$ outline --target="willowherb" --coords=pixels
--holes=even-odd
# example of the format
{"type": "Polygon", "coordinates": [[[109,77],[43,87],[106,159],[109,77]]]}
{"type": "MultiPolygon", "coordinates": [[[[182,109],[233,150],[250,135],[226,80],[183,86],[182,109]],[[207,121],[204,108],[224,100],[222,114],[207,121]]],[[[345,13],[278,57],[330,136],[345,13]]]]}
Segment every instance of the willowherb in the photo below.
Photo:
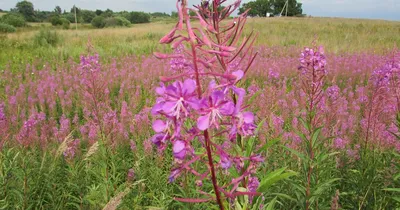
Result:
{"type": "Polygon", "coordinates": [[[363,114],[363,118],[360,123],[365,135],[364,148],[369,147],[371,141],[374,141],[373,148],[389,147],[396,146],[395,142],[390,142],[390,138],[386,135],[388,128],[395,120],[396,114],[400,112],[400,53],[394,50],[393,54],[384,65],[374,70],[370,78],[369,93],[366,97],[366,108],[363,114]]]}
{"type": "MultiPolygon", "coordinates": [[[[312,200],[314,189],[319,183],[318,170],[318,158],[322,155],[320,147],[322,145],[319,138],[321,119],[321,114],[325,108],[323,84],[324,84],[324,80],[327,74],[327,69],[326,67],[327,63],[323,47],[316,47],[316,42],[314,41],[313,48],[305,48],[302,52],[300,58],[300,65],[299,69],[300,73],[302,91],[305,93],[306,99],[306,107],[305,119],[302,120],[305,130],[302,135],[303,145],[302,150],[307,158],[304,162],[304,184],[306,201],[305,206],[306,210],[310,209],[313,203],[318,210],[318,197],[314,203],[312,200]]],[[[330,95],[331,97],[335,95],[334,91],[330,91],[330,95]]]]}
{"type": "Polygon", "coordinates": [[[159,41],[163,44],[171,44],[175,50],[175,54],[168,54],[155,53],[156,57],[162,59],[172,59],[171,66],[178,74],[160,77],[162,82],[156,91],[158,97],[151,113],[158,118],[153,123],[153,128],[156,133],[151,139],[161,153],[171,144],[174,158],[174,164],[169,179],[170,183],[183,176],[194,175],[197,180],[194,185],[201,188],[205,181],[212,180],[215,197],[205,192],[210,190],[198,191],[206,197],[199,199],[187,198],[175,198],[176,200],[186,202],[205,202],[215,200],[221,209],[224,209],[223,200],[234,201],[237,196],[245,195],[252,196],[257,195],[256,190],[259,183],[255,173],[259,164],[264,159],[259,155],[246,150],[247,138],[254,135],[256,127],[254,114],[246,110],[245,99],[246,91],[238,85],[250,67],[255,57],[251,47],[255,39],[253,34],[239,42],[246,19],[246,12],[230,21],[222,22],[228,17],[241,5],[239,0],[224,8],[220,9],[225,0],[203,1],[193,9],[187,7],[187,0],[178,0],[176,4],[178,11],[179,20],[175,27],[159,41]],[[224,177],[228,176],[228,182],[220,183],[219,175],[224,177]],[[192,26],[192,20],[199,20],[199,27],[192,26]],[[239,191],[239,187],[247,188],[247,192],[239,191]],[[189,11],[196,15],[190,16],[189,11]]]}

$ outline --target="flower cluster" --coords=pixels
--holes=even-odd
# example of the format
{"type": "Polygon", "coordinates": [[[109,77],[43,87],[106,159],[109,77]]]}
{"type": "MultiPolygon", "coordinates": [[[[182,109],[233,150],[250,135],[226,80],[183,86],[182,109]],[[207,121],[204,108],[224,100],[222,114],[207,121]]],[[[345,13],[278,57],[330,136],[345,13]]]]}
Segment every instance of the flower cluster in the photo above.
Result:
{"type": "MultiPolygon", "coordinates": [[[[220,26],[221,21],[230,15],[240,4],[240,0],[220,11],[218,9],[224,1],[204,1],[193,9],[187,8],[187,0],[177,1],[179,21],[174,29],[159,41],[165,45],[172,43],[172,47],[176,49],[175,54],[169,55],[155,53],[156,58],[171,59],[171,68],[175,75],[162,77],[160,86],[156,88],[157,98],[156,102],[152,109],[152,114],[158,118],[153,122],[153,128],[156,133],[151,139],[161,153],[168,145],[172,145],[172,151],[175,161],[170,177],[170,182],[175,181],[180,175],[190,173],[197,177],[196,186],[202,186],[204,181],[210,178],[213,183],[217,203],[222,206],[220,193],[224,194],[227,199],[233,201],[237,195],[237,189],[241,184],[244,188],[249,183],[248,187],[249,195],[255,192],[259,183],[254,174],[260,162],[263,162],[263,157],[249,152],[250,156],[246,156],[244,151],[236,151],[236,144],[244,144],[247,138],[255,135],[255,118],[252,112],[246,111],[245,99],[246,91],[238,85],[254,60],[255,53],[247,63],[239,65],[240,61],[247,55],[252,45],[244,45],[239,48],[234,46],[237,42],[243,29],[246,13],[236,18],[225,26],[220,26]],[[230,170],[234,170],[241,175],[233,179],[228,186],[219,186],[216,174],[216,168],[220,168],[226,174],[230,174],[230,170]],[[198,19],[202,27],[191,27],[191,19],[198,19]],[[209,166],[200,168],[194,166],[196,162],[204,162],[209,166]],[[188,10],[195,12],[196,16],[189,17],[188,10]],[[180,74],[176,74],[178,68],[180,74]],[[186,32],[177,34],[181,31],[186,32]]],[[[248,40],[255,39],[249,36],[248,40]]]]}

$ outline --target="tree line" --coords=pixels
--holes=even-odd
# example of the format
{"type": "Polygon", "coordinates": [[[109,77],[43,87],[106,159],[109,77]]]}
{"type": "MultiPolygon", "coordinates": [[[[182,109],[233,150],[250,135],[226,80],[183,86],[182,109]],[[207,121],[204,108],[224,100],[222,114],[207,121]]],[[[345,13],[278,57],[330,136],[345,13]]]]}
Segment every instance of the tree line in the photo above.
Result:
{"type": "Polygon", "coordinates": [[[303,14],[302,7],[302,3],[300,3],[296,0],[254,0],[256,1],[251,1],[247,3],[244,3],[240,9],[239,10],[239,14],[241,14],[247,10],[250,9],[248,15],[252,17],[258,16],[261,17],[265,17],[268,13],[272,15],[278,15],[283,11],[282,15],[286,15],[286,7],[284,11],[285,3],[288,3],[287,12],[287,16],[304,16],[303,14]]]}
{"type": "Polygon", "coordinates": [[[15,7],[11,9],[8,13],[17,16],[22,17],[28,22],[50,22],[54,25],[60,25],[68,23],[94,23],[94,27],[103,27],[109,24],[113,23],[125,25],[131,24],[144,23],[149,23],[151,18],[167,17],[171,17],[171,15],[166,13],[157,12],[153,13],[148,13],[137,11],[129,11],[115,12],[110,9],[102,10],[98,9],[94,11],[90,10],[82,9],[78,7],[74,6],[70,10],[63,9],[59,6],[56,6],[53,11],[43,11],[35,9],[33,3],[25,0],[17,3],[15,7]],[[76,13],[76,20],[75,17],[75,11],[76,13]],[[93,22],[91,21],[96,20],[93,22]]]}

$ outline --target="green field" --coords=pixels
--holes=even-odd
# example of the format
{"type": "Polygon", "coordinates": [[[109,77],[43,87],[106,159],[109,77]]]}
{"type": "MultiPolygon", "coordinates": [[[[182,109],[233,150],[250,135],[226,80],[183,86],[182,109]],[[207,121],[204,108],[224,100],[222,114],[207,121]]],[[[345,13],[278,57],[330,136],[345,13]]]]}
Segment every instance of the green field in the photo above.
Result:
{"type": "Polygon", "coordinates": [[[222,205],[228,210],[348,209],[383,210],[400,209],[400,49],[400,22],[394,21],[307,17],[301,18],[249,18],[242,37],[235,47],[220,45],[220,33],[206,31],[215,45],[207,45],[203,39],[180,45],[171,59],[157,59],[153,52],[172,53],[171,45],[159,45],[159,40],[173,28],[176,20],[162,19],[146,24],[134,24],[128,28],[112,28],[96,29],[88,24],[71,24],[69,29],[53,26],[49,23],[30,23],[9,34],[0,34],[0,209],[124,209],[152,210],[171,209],[219,209],[215,198],[216,190],[222,194],[222,205]],[[240,46],[253,30],[258,35],[252,51],[240,46]],[[249,55],[251,51],[259,53],[253,61],[249,55]]]}
{"type": "MultiPolygon", "coordinates": [[[[9,63],[16,64],[24,64],[34,62],[65,61],[71,58],[76,59],[84,52],[88,39],[103,59],[121,56],[151,54],[154,50],[163,51],[169,51],[158,44],[158,40],[175,25],[172,20],[135,25],[130,28],[120,28],[92,29],[90,25],[79,25],[77,32],[73,23],[70,30],[57,29],[48,24],[31,24],[31,27],[19,29],[16,34],[0,35],[0,68],[9,63]],[[53,46],[39,44],[35,36],[41,28],[56,31],[60,41],[53,46]]],[[[250,18],[245,34],[249,34],[252,29],[259,34],[255,46],[269,46],[300,47],[309,44],[317,34],[320,44],[325,46],[330,53],[346,53],[366,51],[373,51],[381,54],[396,45],[400,46],[400,22],[373,20],[345,19],[337,18],[250,18]]]]}

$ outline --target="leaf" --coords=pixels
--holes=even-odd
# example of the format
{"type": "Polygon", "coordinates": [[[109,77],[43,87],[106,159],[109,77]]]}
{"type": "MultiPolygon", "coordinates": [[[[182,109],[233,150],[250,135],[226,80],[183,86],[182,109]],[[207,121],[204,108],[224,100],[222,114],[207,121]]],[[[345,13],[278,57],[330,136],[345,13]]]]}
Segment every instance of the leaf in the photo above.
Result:
{"type": "Polygon", "coordinates": [[[280,141],[280,139],[278,138],[274,138],[276,139],[273,139],[269,141],[267,141],[267,143],[262,147],[257,151],[259,152],[264,151],[271,147],[280,141]]]}
{"type": "Polygon", "coordinates": [[[263,92],[259,90],[260,91],[258,91],[252,95],[248,101],[248,104],[252,104],[255,99],[263,92]]]}
{"type": "Polygon", "coordinates": [[[306,162],[307,161],[309,161],[309,158],[305,156],[299,152],[295,150],[288,147],[282,145],[282,147],[292,153],[297,156],[301,159],[306,162]]]}
{"type": "Polygon", "coordinates": [[[268,188],[274,184],[279,181],[298,174],[298,173],[290,171],[286,173],[282,173],[286,170],[286,167],[284,167],[273,172],[268,175],[261,180],[259,187],[257,191],[260,192],[266,192],[268,188]]]}
{"type": "Polygon", "coordinates": [[[315,191],[313,192],[313,196],[321,195],[327,188],[331,187],[331,184],[342,179],[338,178],[333,178],[335,179],[331,179],[323,183],[321,183],[317,186],[315,191]]]}
{"type": "Polygon", "coordinates": [[[210,198],[205,199],[195,198],[179,198],[175,197],[174,200],[181,202],[190,203],[198,203],[207,202],[213,200],[210,198]]]}
{"type": "Polygon", "coordinates": [[[319,136],[322,129],[322,127],[320,127],[316,129],[313,133],[311,139],[311,143],[313,147],[316,145],[316,141],[317,141],[319,136]]]}
{"type": "Polygon", "coordinates": [[[400,188],[386,188],[382,190],[393,192],[400,192],[400,188]]]}
{"type": "Polygon", "coordinates": [[[310,130],[310,126],[309,125],[303,118],[299,117],[298,118],[298,119],[307,130],[310,130]]]}
{"type": "Polygon", "coordinates": [[[277,197],[275,197],[271,202],[270,201],[266,207],[266,210],[273,210],[275,206],[276,200],[277,202],[277,197]]]}
{"type": "Polygon", "coordinates": [[[280,193],[271,193],[271,195],[276,195],[277,197],[281,197],[287,199],[291,201],[296,202],[297,200],[286,194],[280,193]]]}

